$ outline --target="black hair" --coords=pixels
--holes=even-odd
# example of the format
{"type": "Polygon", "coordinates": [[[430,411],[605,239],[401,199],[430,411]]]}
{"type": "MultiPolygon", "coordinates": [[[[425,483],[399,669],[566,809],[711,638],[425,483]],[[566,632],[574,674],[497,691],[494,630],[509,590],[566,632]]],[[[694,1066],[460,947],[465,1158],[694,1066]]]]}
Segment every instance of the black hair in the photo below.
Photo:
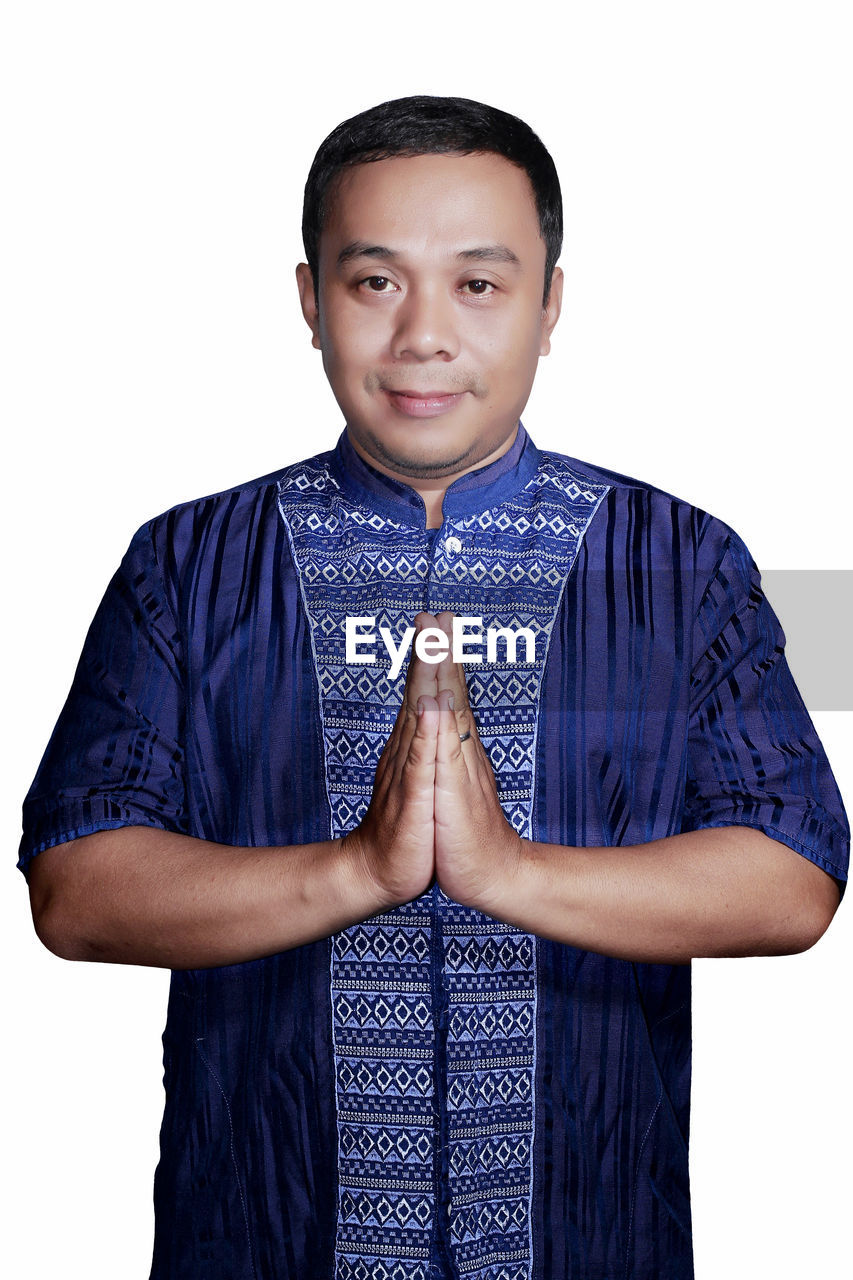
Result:
{"type": "Polygon", "coordinates": [[[381,103],[339,124],[323,141],[315,156],[305,185],[302,228],[304,246],[317,297],[319,282],[319,239],[329,208],[329,199],[336,176],[348,167],[398,156],[415,156],[433,153],[458,154],[497,153],[527,172],[532,187],[546,253],[543,306],[547,303],[553,271],[561,250],[563,225],[561,190],[554,162],[541,140],[524,121],[504,111],[470,99],[452,97],[412,96],[381,103]]]}

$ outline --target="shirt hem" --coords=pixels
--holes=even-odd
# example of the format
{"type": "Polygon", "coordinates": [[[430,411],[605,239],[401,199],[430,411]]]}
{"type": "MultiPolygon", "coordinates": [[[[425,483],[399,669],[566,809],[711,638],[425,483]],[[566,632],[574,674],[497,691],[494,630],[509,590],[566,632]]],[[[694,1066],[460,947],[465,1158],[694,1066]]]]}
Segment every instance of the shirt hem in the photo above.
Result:
{"type": "Polygon", "coordinates": [[[125,818],[121,819],[105,819],[64,830],[43,840],[31,848],[21,853],[17,862],[17,867],[27,879],[30,865],[36,856],[48,849],[103,830],[113,830],[131,826],[145,826],[166,831],[171,829],[158,822],[140,820],[136,818],[125,818]]]}

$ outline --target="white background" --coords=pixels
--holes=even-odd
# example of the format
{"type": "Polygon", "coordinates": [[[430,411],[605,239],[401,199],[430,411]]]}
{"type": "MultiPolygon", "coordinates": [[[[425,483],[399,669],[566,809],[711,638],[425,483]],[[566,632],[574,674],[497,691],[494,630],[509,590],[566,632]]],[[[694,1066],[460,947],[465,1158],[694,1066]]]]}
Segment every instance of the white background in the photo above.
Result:
{"type": "MultiPolygon", "coordinates": [[[[3,947],[5,1212],[0,1248],[8,1276],[145,1280],[151,1256],[151,1186],[162,1101],[160,1042],[169,976],[161,970],[63,963],[41,947],[30,926],[25,882],[14,866],[22,800],[68,688],[87,624],[135,528],[167,506],[263,474],[334,443],[342,423],[296,304],[302,189],[316,146],[338,121],[381,100],[418,92],[476,97],[521,115],[539,132],[559,166],[566,210],[564,313],[523,420],[537,443],[640,477],[710,510],[737,528],[764,569],[850,568],[849,483],[853,77],[850,8],[845,2],[567,3],[553,9],[479,4],[304,6],[307,17],[287,18],[280,4],[31,0],[7,6],[0,33],[3,413],[8,451],[2,508],[6,565],[3,947]]],[[[697,1280],[839,1280],[850,1275],[850,904],[845,904],[823,941],[800,957],[695,962],[692,1184],[697,1280]]],[[[853,795],[852,715],[832,711],[814,717],[849,806],[853,795]]],[[[850,636],[826,635],[826,662],[849,661],[850,636]]]]}

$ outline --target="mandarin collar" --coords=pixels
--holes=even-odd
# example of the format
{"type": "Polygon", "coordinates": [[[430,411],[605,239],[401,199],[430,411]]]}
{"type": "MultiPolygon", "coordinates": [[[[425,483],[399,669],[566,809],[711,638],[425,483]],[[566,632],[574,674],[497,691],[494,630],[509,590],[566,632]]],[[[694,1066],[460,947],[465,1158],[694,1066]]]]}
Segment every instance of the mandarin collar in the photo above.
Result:
{"type": "MultiPolygon", "coordinates": [[[[483,467],[465,474],[453,482],[446,491],[442,505],[443,519],[476,515],[507,500],[520,492],[536,472],[541,457],[520,420],[516,438],[509,450],[499,458],[483,467]]],[[[331,455],[331,469],[343,492],[357,501],[396,521],[426,529],[426,509],[422,497],[411,486],[379,471],[364,460],[352,446],[345,427],[331,455]]]]}

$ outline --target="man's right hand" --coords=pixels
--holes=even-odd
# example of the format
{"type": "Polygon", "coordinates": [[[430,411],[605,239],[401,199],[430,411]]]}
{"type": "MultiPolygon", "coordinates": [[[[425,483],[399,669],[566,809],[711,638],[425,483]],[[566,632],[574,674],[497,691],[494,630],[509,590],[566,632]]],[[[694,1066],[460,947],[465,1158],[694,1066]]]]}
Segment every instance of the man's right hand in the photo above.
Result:
{"type": "Polygon", "coordinates": [[[434,781],[438,721],[436,665],[423,662],[415,652],[414,640],[424,627],[437,625],[434,616],[422,613],[414,618],[415,631],[403,698],[393,729],[378,761],[371,801],[362,823],[342,838],[342,847],[352,861],[354,872],[363,874],[376,893],[380,910],[411,901],[428,888],[434,876],[434,781]],[[418,712],[418,698],[429,694],[423,715],[418,712]]]}

